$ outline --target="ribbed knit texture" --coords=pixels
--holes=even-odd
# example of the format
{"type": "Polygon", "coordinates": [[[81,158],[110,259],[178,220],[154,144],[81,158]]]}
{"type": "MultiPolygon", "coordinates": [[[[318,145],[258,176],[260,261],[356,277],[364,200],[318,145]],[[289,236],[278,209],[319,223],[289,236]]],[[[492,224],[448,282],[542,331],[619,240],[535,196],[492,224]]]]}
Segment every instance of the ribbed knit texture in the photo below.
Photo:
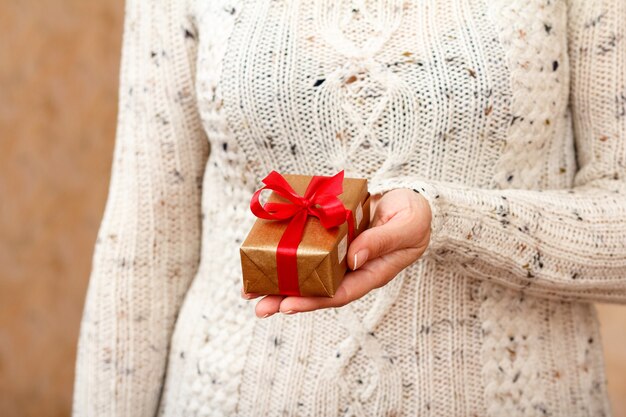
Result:
{"type": "Polygon", "coordinates": [[[493,416],[610,416],[597,320],[591,301],[626,302],[626,3],[622,0],[209,0],[127,0],[121,74],[119,120],[109,197],[97,241],[79,342],[73,416],[493,416]],[[271,169],[286,173],[331,175],[344,168],[349,176],[368,177],[372,194],[399,188],[413,188],[427,198],[433,210],[432,240],[424,256],[383,287],[342,308],[258,320],[254,316],[254,303],[240,299],[239,246],[255,219],[247,207],[252,193],[271,169]]]}

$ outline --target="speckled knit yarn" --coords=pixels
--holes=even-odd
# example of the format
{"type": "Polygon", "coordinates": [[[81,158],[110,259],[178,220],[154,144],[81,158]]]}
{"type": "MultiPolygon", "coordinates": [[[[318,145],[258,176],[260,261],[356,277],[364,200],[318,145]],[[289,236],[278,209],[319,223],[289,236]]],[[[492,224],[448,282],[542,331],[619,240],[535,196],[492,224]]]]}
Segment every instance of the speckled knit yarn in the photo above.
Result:
{"type": "Polygon", "coordinates": [[[74,416],[493,416],[610,416],[594,301],[626,302],[626,3],[622,0],[140,0],[128,0],[123,48],[118,129],[109,198],[97,242],[80,336],[74,402],[74,416]],[[427,197],[434,213],[431,244],[424,255],[387,285],[342,308],[256,320],[253,302],[240,299],[241,276],[238,248],[255,219],[247,207],[252,193],[271,169],[286,173],[331,175],[344,168],[348,176],[368,177],[372,194],[398,188],[413,188],[427,197]]]}

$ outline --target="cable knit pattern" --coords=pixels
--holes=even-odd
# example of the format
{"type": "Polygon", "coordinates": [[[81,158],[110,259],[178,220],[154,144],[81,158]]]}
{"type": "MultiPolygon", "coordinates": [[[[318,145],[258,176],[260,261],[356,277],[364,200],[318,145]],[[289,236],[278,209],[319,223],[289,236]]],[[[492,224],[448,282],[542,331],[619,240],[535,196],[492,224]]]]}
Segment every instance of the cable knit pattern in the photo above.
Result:
{"type": "Polygon", "coordinates": [[[626,302],[626,4],[621,0],[320,0],[127,0],[121,72],[118,127],[109,196],[96,245],[79,342],[74,399],[74,416],[560,416],[610,416],[597,321],[591,301],[626,302]],[[262,178],[272,169],[287,173],[331,175],[344,168],[349,176],[368,177],[371,194],[399,188],[413,188],[429,201],[433,214],[431,242],[423,257],[383,287],[342,308],[257,320],[253,303],[240,299],[241,273],[238,249],[254,220],[247,204],[262,178]]]}

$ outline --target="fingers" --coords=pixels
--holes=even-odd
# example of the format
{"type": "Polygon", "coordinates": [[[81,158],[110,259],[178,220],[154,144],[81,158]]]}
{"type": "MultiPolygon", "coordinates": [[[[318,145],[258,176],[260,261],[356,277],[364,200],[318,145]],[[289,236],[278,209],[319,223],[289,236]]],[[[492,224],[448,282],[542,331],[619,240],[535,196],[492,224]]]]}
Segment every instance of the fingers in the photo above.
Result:
{"type": "Polygon", "coordinates": [[[348,252],[348,266],[354,270],[364,265],[367,261],[375,259],[391,252],[409,247],[412,242],[412,222],[405,213],[399,213],[384,223],[381,218],[374,218],[378,225],[374,224],[371,228],[364,231],[350,244],[348,252]]]}
{"type": "Polygon", "coordinates": [[[346,274],[334,297],[285,297],[280,304],[279,310],[282,312],[304,312],[311,311],[323,308],[340,307],[362,297],[374,289],[383,286],[396,276],[398,273],[412,262],[413,253],[409,253],[412,249],[407,249],[391,253],[372,260],[366,264],[360,269],[346,274]]]}
{"type": "MultiPolygon", "coordinates": [[[[279,295],[271,295],[264,297],[259,301],[255,307],[255,313],[257,317],[261,318],[265,318],[279,311],[280,303],[284,297],[279,295]]],[[[241,297],[247,300],[251,300],[262,296],[262,294],[254,293],[245,293],[242,287],[241,290],[241,297]]]]}
{"type": "Polygon", "coordinates": [[[255,293],[245,293],[243,287],[241,289],[241,297],[245,299],[250,300],[258,297],[262,295],[261,294],[255,293]]]}
{"type": "Polygon", "coordinates": [[[423,242],[430,228],[431,217],[427,202],[425,198],[408,189],[397,189],[389,192],[381,197],[373,207],[373,216],[370,228],[361,233],[350,245],[348,249],[348,266],[354,270],[364,265],[367,261],[381,256],[396,250],[414,247],[423,246],[423,242]]]}
{"type": "Polygon", "coordinates": [[[372,290],[383,286],[414,261],[416,248],[407,248],[383,255],[368,262],[360,269],[346,274],[334,297],[303,297],[272,295],[265,296],[258,302],[255,308],[255,315],[260,318],[266,318],[278,312],[289,314],[311,311],[324,308],[341,307],[364,296],[372,290]]]}
{"type": "Polygon", "coordinates": [[[375,216],[377,206],[382,196],[381,194],[375,194],[370,197],[370,222],[373,227],[374,218],[374,214],[375,216]]]}
{"type": "Polygon", "coordinates": [[[255,309],[255,313],[257,317],[262,318],[266,318],[278,312],[280,308],[281,303],[285,297],[280,295],[269,295],[264,297],[256,304],[255,309]]]}

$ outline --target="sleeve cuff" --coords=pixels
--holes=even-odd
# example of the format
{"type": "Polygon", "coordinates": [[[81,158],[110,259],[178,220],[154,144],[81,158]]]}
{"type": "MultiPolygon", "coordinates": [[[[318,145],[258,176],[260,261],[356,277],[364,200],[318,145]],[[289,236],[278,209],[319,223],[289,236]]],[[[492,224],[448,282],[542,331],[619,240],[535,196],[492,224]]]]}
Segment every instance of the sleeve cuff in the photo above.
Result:
{"type": "Polygon", "coordinates": [[[399,189],[404,188],[411,189],[425,197],[430,206],[432,216],[430,241],[428,246],[422,257],[432,255],[439,249],[443,248],[445,243],[445,213],[442,207],[442,200],[439,198],[440,194],[435,185],[429,182],[414,178],[402,177],[380,180],[371,181],[368,187],[371,194],[383,194],[394,189],[399,189]]]}

